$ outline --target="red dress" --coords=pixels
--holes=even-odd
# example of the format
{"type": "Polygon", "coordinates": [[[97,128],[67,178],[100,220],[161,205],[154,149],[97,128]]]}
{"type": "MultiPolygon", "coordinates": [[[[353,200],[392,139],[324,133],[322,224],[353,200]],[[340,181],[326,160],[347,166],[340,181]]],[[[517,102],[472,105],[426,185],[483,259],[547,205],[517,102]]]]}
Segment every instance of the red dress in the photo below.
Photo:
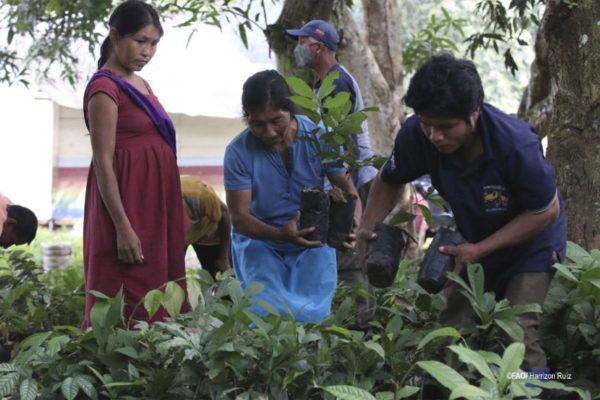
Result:
{"type": "MultiPolygon", "coordinates": [[[[141,242],[144,259],[144,264],[124,264],[117,259],[117,243],[114,225],[100,195],[93,163],[90,167],[87,182],[84,217],[84,275],[86,293],[85,312],[83,324],[84,329],[91,325],[90,312],[96,297],[89,294],[90,289],[114,297],[122,286],[126,302],[124,312],[126,322],[131,318],[135,320],[152,321],[164,319],[168,314],[161,308],[151,320],[140,302],[148,291],[159,288],[167,282],[181,279],[179,283],[185,291],[185,275],[183,207],[178,167],[173,150],[162,138],[148,115],[140,108],[110,78],[102,77],[93,81],[88,87],[84,96],[84,112],[87,118],[87,104],[92,95],[101,91],[111,97],[118,106],[118,118],[116,130],[116,142],[113,165],[122,202],[130,223],[141,242]]],[[[147,84],[151,101],[162,108],[147,84]]]]}

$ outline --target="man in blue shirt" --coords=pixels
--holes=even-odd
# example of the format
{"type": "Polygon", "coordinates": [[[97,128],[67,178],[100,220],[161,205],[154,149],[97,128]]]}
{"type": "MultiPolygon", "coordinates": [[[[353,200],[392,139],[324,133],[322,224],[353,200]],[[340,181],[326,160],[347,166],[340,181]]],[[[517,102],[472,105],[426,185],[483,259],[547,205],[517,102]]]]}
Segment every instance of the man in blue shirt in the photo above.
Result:
{"type": "MultiPolygon", "coordinates": [[[[323,79],[332,72],[337,71],[340,75],[334,82],[335,87],[330,96],[343,92],[349,92],[352,105],[350,112],[356,112],[364,108],[361,91],[356,81],[344,66],[337,62],[336,53],[340,39],[338,33],[332,25],[322,20],[312,20],[299,29],[287,29],[288,35],[298,38],[298,43],[294,52],[296,63],[299,67],[310,68],[313,72],[316,80],[313,85],[313,90],[318,94],[323,79]]],[[[374,315],[375,307],[375,301],[372,292],[365,275],[362,259],[349,251],[336,251],[339,276],[339,280],[354,287],[360,287],[367,290],[370,294],[365,298],[361,297],[357,298],[358,312],[356,328],[365,329],[374,315]]],[[[352,170],[351,175],[354,183],[364,203],[368,194],[370,183],[377,173],[377,169],[370,165],[366,165],[352,170]]],[[[367,121],[361,124],[362,133],[352,135],[355,148],[356,160],[363,162],[370,159],[374,156],[370,143],[367,121]]]]}
{"type": "MultiPolygon", "coordinates": [[[[456,261],[455,273],[460,273],[466,263],[481,263],[484,269],[486,290],[493,290],[499,298],[506,298],[513,304],[543,304],[552,275],[551,268],[554,262],[564,257],[566,246],[566,224],[561,197],[556,188],[554,170],[544,156],[538,135],[531,126],[483,102],[484,94],[479,75],[473,63],[446,55],[433,57],[414,74],[404,101],[416,112],[403,125],[398,133],[392,154],[373,183],[358,236],[359,247],[364,248],[364,241],[374,239],[373,226],[388,214],[402,185],[430,173],[433,185],[454,211],[457,227],[467,243],[456,246],[443,246],[440,251],[453,255],[456,261]]],[[[523,329],[526,352],[523,368],[537,372],[546,372],[546,355],[538,343],[539,314],[532,313],[521,316],[520,323],[523,329]]],[[[460,324],[466,322],[472,313],[470,305],[454,284],[445,289],[447,304],[439,319],[444,324],[460,324]]]]}

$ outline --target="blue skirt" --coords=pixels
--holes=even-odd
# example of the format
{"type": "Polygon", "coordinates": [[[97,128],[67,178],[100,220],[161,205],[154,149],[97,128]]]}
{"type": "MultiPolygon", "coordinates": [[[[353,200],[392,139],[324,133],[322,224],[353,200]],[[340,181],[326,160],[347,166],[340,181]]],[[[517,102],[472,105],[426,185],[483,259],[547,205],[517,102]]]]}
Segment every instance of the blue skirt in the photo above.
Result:
{"type": "MultiPolygon", "coordinates": [[[[250,283],[255,282],[262,284],[264,290],[255,297],[272,305],[280,314],[291,313],[298,322],[317,322],[326,318],[331,313],[331,305],[337,282],[337,272],[335,250],[327,246],[316,248],[305,248],[283,243],[251,239],[233,231],[232,236],[232,257],[235,274],[242,283],[242,288],[246,289],[250,283]]],[[[257,304],[253,304],[250,309],[260,315],[266,315],[267,311],[257,304]]]]}

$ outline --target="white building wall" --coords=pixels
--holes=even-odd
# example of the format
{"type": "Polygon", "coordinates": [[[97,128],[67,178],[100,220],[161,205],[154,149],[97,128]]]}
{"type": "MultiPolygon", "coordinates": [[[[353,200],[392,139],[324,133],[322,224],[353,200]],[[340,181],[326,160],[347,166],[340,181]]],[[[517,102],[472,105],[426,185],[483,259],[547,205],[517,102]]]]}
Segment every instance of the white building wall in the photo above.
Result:
{"type": "Polygon", "coordinates": [[[46,95],[39,93],[33,93],[29,90],[20,86],[8,87],[0,85],[0,112],[1,118],[0,131],[0,191],[15,203],[32,209],[40,220],[46,220],[50,218],[52,213],[52,173],[54,141],[53,137],[57,123],[55,119],[54,104],[46,95]]]}

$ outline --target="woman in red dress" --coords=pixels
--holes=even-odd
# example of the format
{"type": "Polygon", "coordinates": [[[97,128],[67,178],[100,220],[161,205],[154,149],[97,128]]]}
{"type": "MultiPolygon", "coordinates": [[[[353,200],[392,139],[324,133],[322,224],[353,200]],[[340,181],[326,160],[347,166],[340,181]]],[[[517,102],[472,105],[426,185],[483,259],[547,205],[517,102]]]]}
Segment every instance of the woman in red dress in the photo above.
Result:
{"type": "Polygon", "coordinates": [[[172,123],[145,80],[136,74],[152,59],[163,32],[158,15],[150,5],[138,0],[128,0],[117,7],[109,19],[110,32],[102,45],[98,71],[89,82],[84,97],[84,115],[90,134],[93,156],[87,183],[84,222],[84,260],[86,299],[83,328],[91,326],[90,312],[96,298],[88,291],[98,291],[112,297],[122,288],[125,298],[125,321],[156,321],[168,316],[162,307],[151,319],[140,302],[148,291],[162,287],[166,282],[177,280],[185,291],[184,235],[182,199],[175,149],[175,137],[172,123]]]}

